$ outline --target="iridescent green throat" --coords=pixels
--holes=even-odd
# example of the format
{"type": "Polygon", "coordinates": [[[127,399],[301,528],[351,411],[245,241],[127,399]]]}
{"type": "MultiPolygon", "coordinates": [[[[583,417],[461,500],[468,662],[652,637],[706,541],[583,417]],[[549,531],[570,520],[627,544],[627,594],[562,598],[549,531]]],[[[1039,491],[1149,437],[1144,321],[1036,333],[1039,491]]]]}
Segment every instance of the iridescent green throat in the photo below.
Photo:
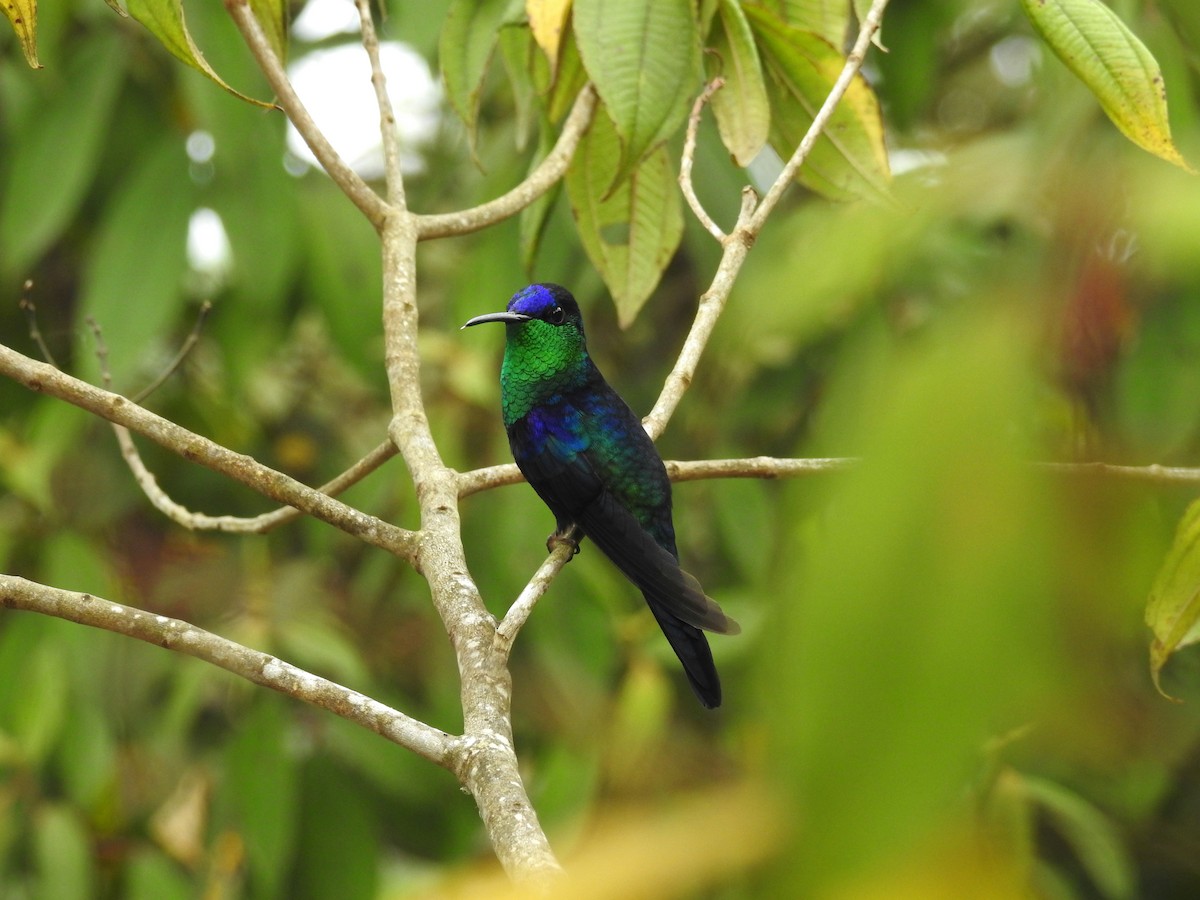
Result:
{"type": "Polygon", "coordinates": [[[506,325],[506,344],[501,370],[501,394],[503,421],[506,427],[524,416],[536,405],[545,402],[555,395],[582,385],[585,381],[589,363],[584,338],[579,329],[570,325],[558,326],[536,319],[506,325]]]}

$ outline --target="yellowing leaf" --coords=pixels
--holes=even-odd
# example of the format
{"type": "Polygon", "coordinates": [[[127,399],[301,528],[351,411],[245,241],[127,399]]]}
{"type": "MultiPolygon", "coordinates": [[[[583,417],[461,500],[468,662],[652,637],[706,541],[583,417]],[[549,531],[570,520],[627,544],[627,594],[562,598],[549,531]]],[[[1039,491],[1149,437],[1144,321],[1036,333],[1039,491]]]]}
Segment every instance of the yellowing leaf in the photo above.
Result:
{"type": "Polygon", "coordinates": [[[526,0],[525,6],[531,30],[535,41],[548,58],[552,72],[557,66],[558,57],[566,23],[572,0],[526,0]]]}
{"type": "Polygon", "coordinates": [[[37,12],[36,0],[0,0],[0,4],[15,31],[29,66],[36,69],[41,67],[37,57],[36,38],[37,12]]]}
{"type": "MultiPolygon", "coordinates": [[[[179,59],[204,74],[230,93],[250,103],[272,109],[272,104],[257,100],[241,93],[226,83],[209,65],[194,42],[187,28],[180,0],[127,0],[126,7],[129,14],[154,34],[166,49],[179,59]]],[[[267,35],[271,38],[272,28],[266,27],[267,35]]],[[[257,12],[264,4],[256,3],[255,8],[257,12]]]]}
{"type": "Polygon", "coordinates": [[[1146,611],[1146,621],[1155,638],[1150,651],[1151,673],[1156,687],[1164,696],[1169,697],[1160,685],[1161,670],[1175,652],[1200,640],[1200,499],[1189,506],[1180,522],[1172,546],[1157,575],[1151,591],[1146,611]]]}
{"type": "Polygon", "coordinates": [[[1177,150],[1171,136],[1164,83],[1157,61],[1146,47],[1107,6],[1097,0],[1021,0],[1022,6],[1037,30],[1053,51],[1095,96],[1108,116],[1124,135],[1143,149],[1188,171],[1193,171],[1177,150]]]}
{"type": "Polygon", "coordinates": [[[683,231],[683,217],[676,179],[665,147],[659,147],[610,191],[615,176],[622,162],[621,144],[614,126],[605,114],[598,112],[574,157],[565,182],[585,250],[611,292],[622,328],[631,324],[655,287],[679,244],[683,231]]]}
{"type": "MultiPolygon", "coordinates": [[[[786,160],[800,143],[846,62],[840,51],[819,36],[793,27],[765,8],[747,6],[744,11],[757,37],[769,78],[767,84],[772,107],[771,143],[786,160]]],[[[797,176],[804,185],[833,199],[884,198],[890,194],[890,171],[884,140],[882,120],[877,99],[865,79],[855,77],[797,176]]]]}

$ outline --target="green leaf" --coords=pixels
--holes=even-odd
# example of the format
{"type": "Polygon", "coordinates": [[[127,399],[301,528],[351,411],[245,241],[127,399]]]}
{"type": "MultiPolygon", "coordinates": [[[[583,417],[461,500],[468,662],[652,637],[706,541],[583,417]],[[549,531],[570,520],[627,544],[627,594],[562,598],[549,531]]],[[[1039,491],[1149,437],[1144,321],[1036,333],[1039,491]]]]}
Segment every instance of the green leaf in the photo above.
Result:
{"type": "Polygon", "coordinates": [[[545,92],[545,101],[546,111],[551,123],[559,123],[566,117],[580,92],[588,82],[588,74],[583,65],[577,43],[572,32],[567,39],[560,53],[559,67],[553,76],[553,80],[545,92]]]}
{"type": "Polygon", "coordinates": [[[65,806],[48,806],[40,809],[32,822],[33,828],[38,872],[37,889],[33,896],[52,900],[83,900],[95,896],[96,887],[94,867],[88,833],[76,814],[65,806]]]}
{"type": "Polygon", "coordinates": [[[378,896],[379,842],[370,806],[364,800],[361,787],[325,758],[318,756],[309,762],[303,774],[304,795],[293,897],[299,900],[335,897],[345,900],[368,900],[378,896]]]}
{"type": "Polygon", "coordinates": [[[134,854],[128,861],[123,872],[123,895],[126,900],[188,900],[194,896],[195,889],[179,867],[158,850],[146,849],[134,854]]]}
{"type": "MultiPolygon", "coordinates": [[[[746,7],[747,17],[757,35],[769,75],[768,87],[772,108],[771,143],[782,158],[788,159],[800,143],[845,65],[844,57],[835,47],[816,35],[792,27],[764,8],[746,7]]],[[[887,198],[890,192],[890,173],[878,100],[864,79],[856,75],[797,176],[798,181],[832,199],[887,198]]]]}
{"type": "MultiPolygon", "coordinates": [[[[874,336],[861,335],[823,390],[823,439],[861,452],[862,464],[838,477],[818,518],[799,507],[782,541],[775,575],[765,583],[783,599],[803,595],[803,603],[779,603],[763,649],[776,660],[763,683],[789,702],[773,714],[780,743],[768,751],[795,788],[791,803],[823,826],[808,830],[783,854],[795,896],[828,896],[887,859],[908,859],[947,833],[947,810],[962,802],[964,774],[978,767],[981,736],[997,725],[1041,715],[1036,698],[1049,687],[1053,648],[1047,631],[1056,583],[1047,547],[1057,526],[1043,486],[1009,435],[1013,423],[1029,415],[1036,394],[1026,358],[1024,329],[1015,316],[966,314],[940,319],[921,347],[891,345],[882,316],[874,336]]],[[[780,505],[791,509],[813,486],[796,484],[780,505]]],[[[998,310],[987,298],[977,309],[998,310]]]]}
{"type": "Polygon", "coordinates": [[[711,47],[716,53],[706,56],[710,77],[722,76],[726,84],[712,96],[711,104],[722,141],[738,165],[747,167],[767,142],[770,125],[770,108],[758,52],[748,23],[737,0],[720,0],[718,7],[719,15],[710,38],[711,47]]]}
{"type": "Polygon", "coordinates": [[[38,60],[36,32],[37,24],[37,7],[36,0],[0,0],[0,5],[13,28],[16,34],[28,64],[31,68],[38,69],[42,67],[38,60]]]}
{"type": "Polygon", "coordinates": [[[63,89],[49,99],[40,114],[32,117],[28,129],[6,152],[9,164],[0,202],[0,268],[7,280],[18,276],[56,239],[81,203],[99,163],[101,143],[108,134],[114,102],[123,77],[125,54],[119,42],[108,36],[87,42],[71,66],[63,89]]]}
{"type": "Polygon", "coordinates": [[[623,159],[618,134],[607,116],[598,113],[578,149],[564,179],[585,250],[611,292],[622,328],[631,324],[661,278],[683,235],[683,217],[676,181],[666,149],[661,147],[609,192],[623,159]]]}
{"type": "Polygon", "coordinates": [[[480,93],[490,60],[497,44],[501,26],[506,20],[512,0],[454,0],[447,14],[439,45],[439,61],[451,105],[467,127],[469,143],[474,153],[480,93]]]}
{"type": "Polygon", "coordinates": [[[1137,895],[1137,877],[1134,862],[1116,827],[1101,811],[1077,794],[1055,783],[1038,778],[1024,777],[1024,790],[1046,812],[1055,828],[1071,847],[1083,869],[1106,900],[1129,900],[1137,895]]]}
{"type": "Polygon", "coordinates": [[[1105,112],[1122,133],[1141,148],[1189,172],[1193,171],[1172,142],[1164,82],[1157,61],[1146,47],[1107,6],[1097,0],[1021,0],[1022,6],[1036,29],[1054,52],[1097,98],[1105,112]]]}
{"type": "Polygon", "coordinates": [[[499,31],[499,45],[502,60],[512,89],[513,103],[515,108],[516,144],[519,149],[526,146],[537,107],[533,73],[538,64],[548,69],[544,59],[534,43],[528,27],[506,26],[499,31]]]}
{"type": "Polygon", "coordinates": [[[790,25],[818,35],[837,47],[844,42],[849,22],[849,0],[769,0],[760,5],[772,10],[782,19],[790,25]]]}
{"type": "Polygon", "coordinates": [[[700,45],[690,0],[657,0],[645,3],[620,0],[577,0],[574,9],[574,31],[583,63],[619,133],[623,147],[621,166],[613,173],[618,180],[672,134],[685,119],[700,77],[700,45]]]}
{"type": "Polygon", "coordinates": [[[241,726],[235,739],[229,746],[226,759],[227,791],[243,836],[251,870],[263,896],[277,896],[283,878],[289,869],[297,832],[298,784],[298,766],[287,745],[289,721],[276,697],[266,697],[241,726]]]}
{"type": "MultiPolygon", "coordinates": [[[[118,387],[124,378],[127,384],[134,365],[143,358],[156,337],[160,338],[183,304],[182,282],[186,266],[186,235],[192,207],[192,190],[187,175],[187,161],[180,140],[170,134],[129,163],[130,177],[112,197],[85,271],[82,288],[82,309],[100,324],[110,355],[110,362],[118,387]]],[[[91,333],[79,335],[83,344],[78,358],[95,373],[91,333]]]]}
{"type": "Polygon", "coordinates": [[[1189,506],[1180,522],[1172,545],[1155,579],[1146,610],[1146,621],[1155,638],[1150,650],[1151,672],[1156,687],[1164,696],[1168,696],[1160,684],[1161,670],[1174,653],[1200,640],[1200,499],[1189,506]]]}
{"type": "MultiPolygon", "coordinates": [[[[180,0],[126,0],[126,7],[129,14],[147,28],[169,52],[185,63],[208,77],[228,92],[250,103],[267,108],[273,108],[273,104],[257,100],[239,92],[224,81],[207,62],[188,31],[180,0]]],[[[275,29],[268,25],[265,29],[269,40],[274,40],[272,34],[275,29]]],[[[267,0],[263,0],[255,7],[267,5],[267,0]]]]}

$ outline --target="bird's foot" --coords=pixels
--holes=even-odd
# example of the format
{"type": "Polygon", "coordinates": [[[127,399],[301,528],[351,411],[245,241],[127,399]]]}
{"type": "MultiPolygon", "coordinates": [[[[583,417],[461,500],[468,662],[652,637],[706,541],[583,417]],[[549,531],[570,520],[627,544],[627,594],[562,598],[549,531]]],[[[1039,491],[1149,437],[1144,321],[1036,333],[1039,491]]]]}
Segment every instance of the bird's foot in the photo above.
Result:
{"type": "Polygon", "coordinates": [[[546,544],[548,552],[553,553],[556,548],[561,545],[567,545],[572,548],[571,559],[580,552],[579,541],[574,535],[573,529],[566,532],[556,532],[550,535],[546,540],[546,544]]]}

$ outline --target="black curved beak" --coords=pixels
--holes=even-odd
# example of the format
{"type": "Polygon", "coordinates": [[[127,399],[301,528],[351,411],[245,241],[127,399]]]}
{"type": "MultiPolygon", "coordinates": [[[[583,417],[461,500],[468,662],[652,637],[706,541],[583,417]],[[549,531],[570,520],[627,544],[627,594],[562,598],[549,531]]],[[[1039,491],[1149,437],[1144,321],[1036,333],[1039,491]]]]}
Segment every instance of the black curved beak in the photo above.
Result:
{"type": "Polygon", "coordinates": [[[532,318],[527,315],[518,313],[505,311],[506,312],[489,313],[472,318],[465,323],[460,329],[484,323],[493,322],[497,322],[514,323],[527,321],[532,318]]]}

